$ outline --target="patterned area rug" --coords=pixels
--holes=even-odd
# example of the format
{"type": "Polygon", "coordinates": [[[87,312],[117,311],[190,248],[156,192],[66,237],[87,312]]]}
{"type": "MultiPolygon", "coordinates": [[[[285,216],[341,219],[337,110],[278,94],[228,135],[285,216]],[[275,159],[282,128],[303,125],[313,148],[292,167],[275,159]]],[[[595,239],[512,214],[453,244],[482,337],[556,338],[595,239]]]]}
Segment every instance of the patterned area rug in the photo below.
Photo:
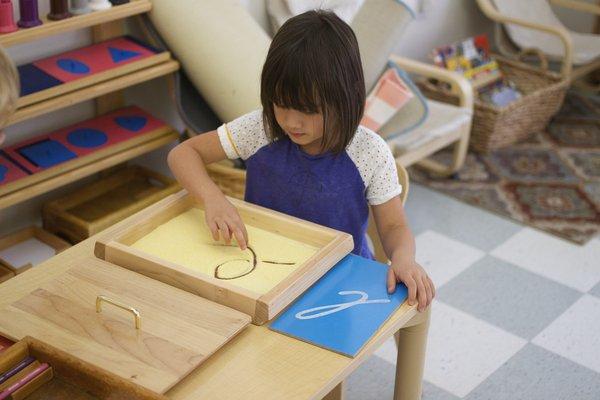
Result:
{"type": "MultiPolygon", "coordinates": [[[[550,124],[546,132],[536,134],[528,140],[484,155],[469,153],[464,167],[454,177],[447,179],[432,178],[416,167],[410,168],[410,176],[412,180],[467,202],[577,243],[582,245],[600,231],[600,99],[570,92],[561,110],[550,124]]],[[[452,155],[448,152],[441,152],[434,157],[440,160],[448,160],[452,155]]]]}

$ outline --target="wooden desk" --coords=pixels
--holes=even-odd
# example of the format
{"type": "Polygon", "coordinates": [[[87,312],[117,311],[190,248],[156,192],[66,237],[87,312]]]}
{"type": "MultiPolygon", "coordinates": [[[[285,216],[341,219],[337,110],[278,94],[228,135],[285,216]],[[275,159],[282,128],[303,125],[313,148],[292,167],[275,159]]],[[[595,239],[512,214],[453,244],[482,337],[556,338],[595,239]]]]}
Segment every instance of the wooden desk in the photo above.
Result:
{"type": "MultiPolygon", "coordinates": [[[[336,387],[385,341],[406,324],[416,315],[416,307],[404,304],[383,326],[356,358],[352,359],[291,338],[269,330],[266,326],[250,326],[169,391],[166,396],[174,399],[320,399],[332,392],[328,399],[338,398],[336,387]]],[[[129,218],[120,223],[70,248],[22,274],[0,285],[0,308],[14,302],[41,285],[66,271],[69,264],[79,260],[84,263],[87,258],[93,257],[93,247],[97,237],[110,235],[111,231],[128,222],[129,218]]],[[[400,360],[397,381],[410,382],[410,386],[420,386],[421,373],[414,373],[420,367],[400,360]]]]}

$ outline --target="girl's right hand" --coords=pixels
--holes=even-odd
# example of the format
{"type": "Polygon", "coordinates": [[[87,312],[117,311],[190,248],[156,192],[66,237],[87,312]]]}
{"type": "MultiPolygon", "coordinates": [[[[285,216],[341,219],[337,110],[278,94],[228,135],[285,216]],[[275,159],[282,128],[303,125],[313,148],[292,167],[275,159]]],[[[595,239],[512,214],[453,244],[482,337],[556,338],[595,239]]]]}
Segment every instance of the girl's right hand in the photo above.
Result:
{"type": "Polygon", "coordinates": [[[225,196],[221,194],[209,199],[205,199],[204,203],[205,207],[205,219],[215,241],[219,241],[222,237],[226,244],[231,244],[232,239],[235,238],[241,250],[245,250],[248,242],[248,236],[246,228],[237,210],[225,196]]]}

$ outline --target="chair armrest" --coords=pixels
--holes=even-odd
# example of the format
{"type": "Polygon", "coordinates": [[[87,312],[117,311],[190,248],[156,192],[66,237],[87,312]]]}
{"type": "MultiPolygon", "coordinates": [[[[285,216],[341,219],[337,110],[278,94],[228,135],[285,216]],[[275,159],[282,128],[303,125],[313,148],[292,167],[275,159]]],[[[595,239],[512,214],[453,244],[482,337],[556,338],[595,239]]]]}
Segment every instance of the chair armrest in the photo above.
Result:
{"type": "Polygon", "coordinates": [[[498,12],[492,4],[490,0],[476,0],[481,10],[487,17],[496,22],[504,24],[513,24],[532,29],[541,31],[558,36],[563,43],[565,49],[565,53],[561,69],[561,72],[564,77],[570,76],[572,71],[572,54],[573,50],[572,41],[568,31],[563,26],[553,26],[545,25],[507,16],[498,12]]]}
{"type": "Polygon", "coordinates": [[[407,72],[429,78],[433,78],[447,83],[451,85],[452,93],[456,94],[459,98],[459,105],[473,110],[473,88],[469,81],[460,74],[432,65],[391,54],[390,60],[407,72]]]}
{"type": "Polygon", "coordinates": [[[600,15],[600,6],[598,5],[575,0],[548,0],[553,4],[560,7],[567,8],[579,11],[593,14],[600,15]]]}

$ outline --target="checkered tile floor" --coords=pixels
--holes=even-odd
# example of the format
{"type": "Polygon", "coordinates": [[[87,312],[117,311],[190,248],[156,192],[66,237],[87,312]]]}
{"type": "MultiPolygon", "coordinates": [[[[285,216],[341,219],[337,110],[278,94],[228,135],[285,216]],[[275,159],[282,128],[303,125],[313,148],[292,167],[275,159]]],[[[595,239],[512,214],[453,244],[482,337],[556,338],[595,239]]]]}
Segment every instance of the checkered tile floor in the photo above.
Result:
{"type": "MultiPolygon", "coordinates": [[[[418,185],[412,185],[406,209],[417,241],[417,260],[427,269],[437,286],[428,341],[423,400],[465,399],[516,400],[520,399],[539,400],[600,400],[600,238],[594,238],[584,246],[578,246],[462,203],[418,185]]],[[[347,396],[351,400],[392,399],[395,368],[395,345],[390,339],[348,379],[347,396]]]]}

